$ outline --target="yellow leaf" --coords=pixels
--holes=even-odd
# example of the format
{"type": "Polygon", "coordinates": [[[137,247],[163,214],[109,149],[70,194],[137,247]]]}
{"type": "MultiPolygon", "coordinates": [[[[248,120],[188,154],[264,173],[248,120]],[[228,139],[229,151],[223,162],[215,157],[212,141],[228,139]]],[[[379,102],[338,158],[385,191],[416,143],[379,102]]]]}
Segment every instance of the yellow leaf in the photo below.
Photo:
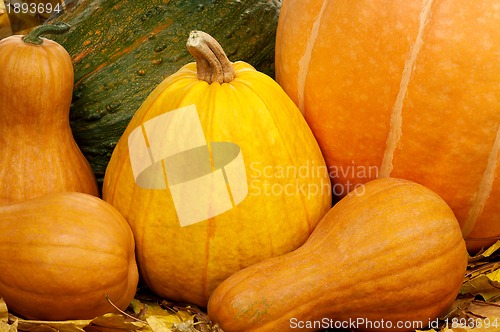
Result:
{"type": "Polygon", "coordinates": [[[499,270],[495,270],[485,275],[489,278],[489,279],[496,282],[500,282],[500,272],[499,270]]]}
{"type": "Polygon", "coordinates": [[[181,310],[180,309],[177,313],[177,314],[180,318],[182,321],[191,320],[193,319],[193,314],[187,311],[181,310]]]}
{"type": "Polygon", "coordinates": [[[162,308],[158,305],[157,304],[153,305],[150,305],[146,304],[145,317],[154,316],[163,320],[166,320],[171,323],[178,322],[182,321],[181,317],[180,317],[175,313],[171,311],[166,310],[162,308]]]}
{"type": "Polygon", "coordinates": [[[9,317],[8,310],[7,306],[5,302],[1,297],[0,300],[0,321],[5,322],[7,322],[9,317]]]}
{"type": "Polygon", "coordinates": [[[8,324],[8,322],[2,320],[1,322],[0,320],[0,332],[17,332],[18,323],[16,319],[12,324],[8,324]]]}
{"type": "Polygon", "coordinates": [[[167,325],[164,321],[156,316],[152,315],[147,318],[145,318],[153,332],[172,332],[172,331],[167,325]]]}
{"type": "Polygon", "coordinates": [[[97,326],[101,327],[108,328],[123,330],[136,330],[145,327],[146,325],[145,323],[137,320],[133,320],[124,316],[120,314],[106,314],[96,318],[91,321],[91,324],[97,326]]]}
{"type": "Polygon", "coordinates": [[[137,299],[133,299],[131,303],[130,302],[130,307],[134,313],[135,314],[137,315],[144,311],[145,307],[145,306],[141,301],[137,299]]]}
{"type": "Polygon", "coordinates": [[[465,311],[465,310],[470,304],[474,299],[474,297],[473,296],[469,296],[461,297],[463,296],[458,296],[454,301],[450,307],[448,308],[447,312],[443,313],[441,317],[440,316],[441,320],[449,320],[456,316],[465,311]]]}
{"type": "Polygon", "coordinates": [[[18,324],[18,329],[23,331],[38,332],[45,332],[56,331],[63,332],[84,332],[83,328],[87,326],[90,322],[90,320],[83,320],[61,321],[48,321],[26,320],[15,317],[18,324]]]}
{"type": "Polygon", "coordinates": [[[500,240],[482,252],[479,253],[473,257],[469,257],[469,262],[475,262],[483,259],[489,257],[500,248],[500,240]]]}
{"type": "Polygon", "coordinates": [[[479,262],[480,263],[476,263],[470,264],[464,279],[464,281],[468,281],[477,277],[481,275],[485,275],[489,273],[491,273],[499,269],[500,267],[500,263],[498,262],[489,263],[479,262]]]}
{"type": "Polygon", "coordinates": [[[493,271],[493,275],[489,274],[483,274],[479,276],[467,281],[463,284],[459,294],[470,294],[475,296],[480,295],[486,301],[494,301],[500,299],[500,278],[498,281],[499,274],[493,271]]]}

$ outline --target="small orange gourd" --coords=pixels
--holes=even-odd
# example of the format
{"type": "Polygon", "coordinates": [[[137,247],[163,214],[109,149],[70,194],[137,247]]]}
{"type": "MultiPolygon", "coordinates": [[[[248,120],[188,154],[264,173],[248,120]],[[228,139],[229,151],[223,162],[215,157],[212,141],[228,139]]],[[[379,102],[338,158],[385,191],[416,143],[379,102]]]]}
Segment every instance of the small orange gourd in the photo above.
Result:
{"type": "MultiPolygon", "coordinates": [[[[361,329],[370,328],[370,322],[386,329],[399,327],[399,330],[421,329],[439,316],[454,300],[462,283],[467,263],[467,253],[459,226],[451,209],[437,194],[420,185],[403,179],[385,178],[370,182],[354,190],[333,207],[319,223],[305,244],[296,251],[255,264],[229,277],[216,288],[209,300],[208,315],[226,332],[271,331],[292,331],[318,322],[329,323],[329,327],[342,326],[334,323],[356,322],[354,327],[361,329]],[[412,326],[397,326],[398,322],[413,322],[412,326]]],[[[303,328],[308,331],[319,329],[303,328]]]]}
{"type": "Polygon", "coordinates": [[[72,192],[46,194],[17,204],[0,207],[0,298],[4,299],[10,311],[25,318],[41,320],[62,320],[91,319],[109,312],[116,312],[106,297],[122,310],[126,309],[134,297],[138,281],[138,271],[136,263],[133,234],[124,218],[111,206],[99,198],[88,194],[72,192]]]}
{"type": "Polygon", "coordinates": [[[69,122],[69,111],[72,97],[73,81],[73,69],[71,59],[63,47],[55,42],[39,36],[48,33],[61,33],[69,29],[66,24],[42,25],[26,36],[16,35],[0,40],[0,126],[0,205],[16,203],[50,192],[75,191],[95,195],[99,194],[95,177],[88,163],[74,140],[69,122]]]}

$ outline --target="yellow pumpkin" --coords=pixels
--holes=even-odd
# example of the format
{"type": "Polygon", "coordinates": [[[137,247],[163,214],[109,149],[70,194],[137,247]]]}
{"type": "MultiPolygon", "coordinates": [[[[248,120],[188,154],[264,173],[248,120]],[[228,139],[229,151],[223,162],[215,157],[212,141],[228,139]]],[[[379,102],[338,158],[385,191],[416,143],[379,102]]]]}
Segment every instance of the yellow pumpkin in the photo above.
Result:
{"type": "Polygon", "coordinates": [[[492,244],[500,237],[500,149],[500,7],[497,0],[447,0],[441,1],[423,0],[363,1],[285,0],[281,10],[276,43],[276,79],[302,111],[316,137],[331,171],[334,193],[341,197],[357,185],[377,178],[390,176],[409,179],[427,186],[446,200],[456,214],[471,253],[492,244]]]}
{"type": "Polygon", "coordinates": [[[115,149],[106,171],[103,187],[103,198],[117,208],[129,222],[136,238],[137,258],[142,278],[153,291],[164,297],[205,306],[212,291],[219,283],[233,273],[253,263],[291,251],[303,243],[331,204],[330,182],[321,152],[302,115],[277,83],[245,62],[230,63],[216,40],[204,33],[195,31],[189,36],[188,49],[196,59],[163,81],[150,95],[135,114],[115,149]]]}

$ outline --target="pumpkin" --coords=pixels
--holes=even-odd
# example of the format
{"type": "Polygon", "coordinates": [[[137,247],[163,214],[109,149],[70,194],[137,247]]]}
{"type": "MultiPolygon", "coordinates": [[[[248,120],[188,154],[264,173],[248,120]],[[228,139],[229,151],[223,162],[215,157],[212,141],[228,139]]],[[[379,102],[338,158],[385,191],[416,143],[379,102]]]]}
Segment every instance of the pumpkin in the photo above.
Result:
{"type": "Polygon", "coordinates": [[[185,47],[185,36],[195,29],[208,31],[224,44],[229,55],[251,63],[257,68],[270,75],[274,72],[274,42],[281,0],[216,1],[150,0],[94,0],[94,1],[74,1],[68,11],[54,20],[69,23],[73,28],[67,33],[54,39],[66,48],[72,57],[75,73],[75,86],[71,111],[71,123],[75,138],[101,184],[107,164],[116,144],[134,113],[157,85],[167,76],[174,73],[191,59],[185,47]]]}
{"type": "Polygon", "coordinates": [[[288,0],[283,2],[276,42],[276,79],[299,107],[312,129],[320,145],[333,178],[333,190],[340,198],[357,185],[381,177],[401,177],[421,183],[439,194],[453,208],[471,252],[493,243],[500,235],[500,162],[500,63],[497,56],[500,52],[499,7],[496,0],[468,1],[441,1],[423,0],[332,2],[317,0],[294,1],[288,0]]]}
{"type": "Polygon", "coordinates": [[[62,24],[41,26],[26,36],[14,35],[0,40],[0,61],[2,68],[0,79],[0,156],[0,205],[16,203],[50,192],[69,191],[77,191],[95,195],[99,194],[95,177],[90,166],[74,140],[69,122],[69,114],[73,85],[73,71],[70,57],[61,45],[40,36],[46,33],[61,33],[68,30],[69,26],[62,24]]]}
{"type": "Polygon", "coordinates": [[[331,205],[330,183],[323,158],[314,137],[298,109],[274,80],[242,61],[231,63],[218,43],[212,36],[200,31],[192,31],[187,47],[196,59],[165,79],[149,96],[135,114],[115,149],[106,171],[103,187],[103,198],[119,210],[130,224],[136,239],[137,257],[142,279],[156,294],[169,299],[205,306],[212,290],[223,280],[240,269],[264,259],[291,251],[302,244],[331,205]]]}
{"type": "Polygon", "coordinates": [[[126,221],[114,208],[99,198],[88,194],[72,192],[46,194],[21,203],[0,207],[0,298],[4,299],[10,311],[25,318],[41,320],[62,320],[91,319],[97,316],[116,311],[107,299],[124,311],[135,295],[138,278],[138,272],[134,254],[134,242],[133,235],[126,221]]]}
{"type": "Polygon", "coordinates": [[[319,330],[318,321],[323,329],[337,327],[382,330],[396,328],[409,330],[422,329],[446,310],[454,300],[462,283],[467,264],[467,252],[457,221],[450,207],[434,192],[416,183],[401,179],[385,178],[372,181],[353,190],[332,208],[319,223],[305,244],[293,252],[257,263],[234,274],[219,285],[211,295],[208,306],[208,315],[226,332],[239,331],[291,331],[301,326],[304,331],[319,330]],[[413,325],[402,326],[400,322],[413,325]]]}

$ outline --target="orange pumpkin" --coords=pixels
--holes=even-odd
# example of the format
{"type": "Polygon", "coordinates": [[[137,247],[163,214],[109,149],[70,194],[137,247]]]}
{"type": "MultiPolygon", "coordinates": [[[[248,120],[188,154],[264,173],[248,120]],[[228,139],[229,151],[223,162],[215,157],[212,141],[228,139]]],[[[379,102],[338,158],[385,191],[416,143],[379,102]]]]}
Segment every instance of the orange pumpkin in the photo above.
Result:
{"type": "Polygon", "coordinates": [[[331,209],[319,223],[305,244],[293,252],[255,264],[234,274],[218,286],[209,299],[208,314],[225,332],[235,332],[314,331],[329,327],[338,327],[375,330],[408,330],[422,329],[442,314],[455,299],[462,284],[467,264],[467,252],[457,221],[451,209],[438,195],[421,185],[402,179],[386,178],[372,181],[352,191],[331,209]]]}
{"type": "Polygon", "coordinates": [[[68,30],[69,26],[62,24],[41,26],[34,30],[27,36],[16,35],[0,40],[0,61],[1,65],[0,83],[0,205],[16,203],[50,192],[71,191],[82,192],[99,196],[96,179],[89,164],[81,152],[73,137],[69,121],[69,115],[73,86],[73,70],[71,58],[64,48],[55,42],[41,37],[42,34],[61,33],[68,30]]]}
{"type": "Polygon", "coordinates": [[[17,204],[0,207],[0,290],[0,298],[4,299],[10,311],[25,318],[45,320],[91,319],[97,316],[116,311],[106,297],[122,310],[126,309],[134,297],[138,280],[138,271],[135,259],[133,234],[124,218],[111,206],[99,198],[88,194],[72,192],[46,194],[17,204]]]}
{"type": "Polygon", "coordinates": [[[221,281],[242,268],[267,258],[289,252],[302,244],[331,205],[330,182],[320,150],[307,124],[295,105],[276,82],[244,62],[231,63],[216,40],[202,32],[192,32],[188,48],[196,59],[163,81],[150,95],[135,114],[116,147],[106,170],[103,187],[103,198],[117,208],[131,225],[136,239],[137,257],[142,278],[153,291],[166,298],[205,306],[212,291],[221,281]]]}
{"type": "Polygon", "coordinates": [[[360,1],[284,0],[276,40],[276,79],[300,108],[318,140],[333,178],[333,191],[341,197],[357,185],[379,177],[402,177],[422,183],[442,196],[455,212],[471,252],[494,242],[500,235],[500,90],[500,8],[496,0],[458,1],[407,0],[387,1],[360,1]]]}

